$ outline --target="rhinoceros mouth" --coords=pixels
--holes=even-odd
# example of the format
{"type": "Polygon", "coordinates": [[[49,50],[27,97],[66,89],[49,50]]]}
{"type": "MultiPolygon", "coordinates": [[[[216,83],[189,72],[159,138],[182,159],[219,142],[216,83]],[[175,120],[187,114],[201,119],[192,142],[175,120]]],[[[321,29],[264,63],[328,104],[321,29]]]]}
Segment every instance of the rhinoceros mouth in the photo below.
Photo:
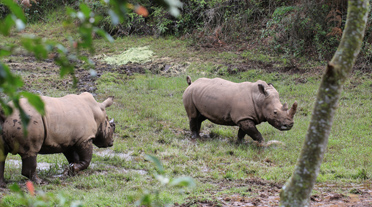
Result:
{"type": "Polygon", "coordinates": [[[282,127],[278,128],[283,131],[288,130],[290,130],[293,126],[293,124],[288,124],[290,125],[285,124],[283,125],[280,126],[282,127]]]}

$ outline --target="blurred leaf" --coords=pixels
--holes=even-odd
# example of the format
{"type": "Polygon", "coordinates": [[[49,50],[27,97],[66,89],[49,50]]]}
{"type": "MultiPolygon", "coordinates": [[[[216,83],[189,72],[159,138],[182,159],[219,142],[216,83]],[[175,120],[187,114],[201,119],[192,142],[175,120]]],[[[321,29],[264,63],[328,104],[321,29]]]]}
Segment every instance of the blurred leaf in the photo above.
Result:
{"type": "Polygon", "coordinates": [[[10,16],[12,15],[8,15],[5,19],[0,22],[1,24],[0,30],[1,34],[3,34],[5,36],[9,36],[11,28],[15,23],[12,17],[10,16]]]}
{"type": "Polygon", "coordinates": [[[163,185],[164,185],[168,184],[170,179],[169,178],[162,175],[155,175],[155,178],[163,185]]]}
{"type": "Polygon", "coordinates": [[[181,9],[183,5],[181,1],[177,0],[155,0],[157,3],[167,9],[170,13],[172,15],[176,17],[178,17],[180,14],[180,10],[178,9],[181,9]]]}
{"type": "Polygon", "coordinates": [[[10,10],[12,14],[14,14],[17,18],[21,19],[24,23],[26,22],[26,18],[21,7],[13,0],[2,0],[1,2],[7,6],[10,10]]]}
{"type": "Polygon", "coordinates": [[[85,4],[83,3],[79,5],[79,7],[82,13],[84,14],[85,18],[89,18],[90,16],[91,11],[90,8],[85,4]]]}
{"type": "Polygon", "coordinates": [[[96,28],[95,33],[96,33],[110,42],[113,42],[114,40],[111,35],[110,35],[105,31],[102,29],[96,28]]]}
{"type": "Polygon", "coordinates": [[[108,12],[111,18],[111,20],[114,26],[115,25],[116,25],[120,23],[120,19],[118,15],[112,10],[110,9],[108,12]]]}
{"type": "Polygon", "coordinates": [[[8,50],[0,49],[0,57],[5,56],[11,55],[12,54],[10,50],[8,50]]]}
{"type": "Polygon", "coordinates": [[[2,109],[3,110],[0,110],[1,111],[3,111],[5,115],[8,115],[12,113],[13,111],[13,109],[6,103],[1,99],[0,98],[0,102],[2,109]]]}
{"type": "Polygon", "coordinates": [[[145,193],[136,204],[138,206],[152,206],[151,195],[147,193],[145,193]]]}
{"type": "Polygon", "coordinates": [[[44,103],[40,97],[39,96],[29,92],[21,92],[20,95],[22,95],[26,98],[27,98],[29,103],[42,115],[45,115],[44,104],[44,103]]]}
{"type": "Polygon", "coordinates": [[[29,51],[30,52],[34,53],[35,57],[38,59],[43,59],[47,58],[48,54],[48,51],[43,42],[43,40],[39,37],[29,36],[21,39],[21,43],[25,49],[29,51]]]}
{"type": "Polygon", "coordinates": [[[16,26],[16,28],[19,30],[24,30],[25,28],[25,24],[22,20],[18,19],[15,20],[16,26]]]}
{"type": "Polygon", "coordinates": [[[148,10],[144,7],[142,6],[138,6],[135,8],[135,12],[139,15],[144,16],[142,17],[147,17],[149,13],[148,14],[148,10]]]}
{"type": "Polygon", "coordinates": [[[23,109],[20,105],[19,101],[20,99],[19,95],[18,94],[13,96],[13,100],[12,100],[15,107],[16,108],[19,110],[21,121],[23,129],[23,133],[25,137],[26,137],[28,133],[27,131],[27,127],[30,120],[30,118],[23,109]]]}
{"type": "Polygon", "coordinates": [[[195,187],[196,185],[194,181],[191,177],[180,177],[175,179],[174,179],[169,182],[170,186],[183,187],[195,187]]]}
{"type": "Polygon", "coordinates": [[[18,193],[22,192],[20,186],[18,184],[14,183],[11,187],[10,185],[10,190],[14,192],[18,192],[18,193]]]}
{"type": "Polygon", "coordinates": [[[146,154],[145,157],[146,160],[151,161],[154,165],[155,163],[155,166],[159,174],[163,174],[164,173],[164,169],[160,161],[157,157],[150,155],[146,154]]]}

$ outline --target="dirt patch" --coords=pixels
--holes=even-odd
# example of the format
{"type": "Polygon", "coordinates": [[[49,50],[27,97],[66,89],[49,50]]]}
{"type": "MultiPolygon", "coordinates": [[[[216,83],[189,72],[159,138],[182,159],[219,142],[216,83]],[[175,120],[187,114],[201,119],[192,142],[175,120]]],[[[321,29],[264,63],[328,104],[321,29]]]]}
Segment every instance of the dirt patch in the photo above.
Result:
{"type": "Polygon", "coordinates": [[[47,93],[48,89],[53,88],[66,91],[87,92],[93,93],[97,90],[96,81],[103,74],[109,72],[121,74],[128,76],[131,76],[137,73],[142,74],[147,72],[167,76],[174,76],[185,72],[190,63],[179,63],[176,61],[169,58],[154,58],[154,60],[142,64],[129,62],[125,65],[110,65],[103,61],[104,56],[96,56],[92,58],[95,64],[93,73],[91,69],[82,69],[82,63],[78,63],[75,70],[75,75],[78,81],[75,90],[73,87],[73,77],[67,76],[60,78],[59,72],[60,74],[59,66],[54,63],[52,59],[41,60],[37,60],[34,57],[26,55],[20,55],[18,56],[12,56],[5,61],[9,66],[13,72],[22,76],[24,83],[22,90],[28,91],[42,95],[48,95],[47,93]]]}
{"type": "MultiPolygon", "coordinates": [[[[280,199],[279,194],[283,184],[281,184],[256,178],[249,178],[249,179],[238,181],[229,181],[227,180],[218,184],[218,188],[210,191],[210,195],[217,195],[211,199],[206,200],[206,199],[195,197],[187,198],[191,201],[181,205],[177,204],[175,206],[187,207],[192,206],[204,207],[225,206],[279,206],[280,199]],[[238,188],[236,187],[246,189],[247,195],[242,194],[224,195],[219,193],[228,188],[238,188]]],[[[341,186],[333,184],[326,184],[316,185],[313,189],[320,193],[312,195],[310,201],[312,206],[339,206],[343,207],[356,206],[372,206],[372,181],[366,181],[361,184],[351,184],[347,186],[341,186]],[[356,195],[355,192],[359,192],[356,195]]]]}

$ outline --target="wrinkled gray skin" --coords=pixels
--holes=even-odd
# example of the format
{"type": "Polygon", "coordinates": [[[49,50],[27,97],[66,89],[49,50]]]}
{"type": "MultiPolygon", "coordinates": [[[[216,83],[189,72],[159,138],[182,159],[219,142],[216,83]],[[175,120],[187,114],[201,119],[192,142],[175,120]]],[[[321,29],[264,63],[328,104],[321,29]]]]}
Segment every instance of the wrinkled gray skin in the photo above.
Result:
{"type": "Polygon", "coordinates": [[[200,138],[200,134],[201,123],[207,119],[216,124],[232,126],[239,126],[238,138],[238,142],[241,142],[246,134],[259,143],[265,142],[261,134],[255,126],[263,122],[267,122],[276,128],[282,131],[291,129],[294,123],[293,118],[297,108],[297,102],[295,102],[289,111],[287,104],[282,105],[279,99],[279,93],[272,85],[260,80],[253,83],[249,82],[235,83],[218,78],[211,79],[205,78],[200,78],[193,83],[188,75],[187,80],[189,85],[183,95],[183,102],[189,119],[190,129],[192,133],[192,138],[200,138]]]}
{"type": "Polygon", "coordinates": [[[21,106],[30,117],[30,122],[28,126],[28,136],[24,137],[19,111],[15,109],[12,114],[7,117],[1,111],[0,116],[0,122],[3,129],[0,140],[0,186],[5,186],[4,173],[5,160],[8,153],[19,154],[22,159],[22,175],[39,184],[43,182],[37,175],[36,170],[37,161],[36,163],[37,154],[44,154],[63,153],[70,164],[67,173],[74,174],[88,167],[92,158],[93,144],[101,148],[111,147],[113,144],[113,134],[115,130],[115,125],[113,120],[109,121],[106,112],[105,108],[113,104],[113,97],[110,97],[101,103],[97,102],[90,93],[85,92],[79,95],[69,95],[59,98],[45,97],[41,97],[45,105],[45,116],[41,116],[24,98],[20,99],[21,106]]]}

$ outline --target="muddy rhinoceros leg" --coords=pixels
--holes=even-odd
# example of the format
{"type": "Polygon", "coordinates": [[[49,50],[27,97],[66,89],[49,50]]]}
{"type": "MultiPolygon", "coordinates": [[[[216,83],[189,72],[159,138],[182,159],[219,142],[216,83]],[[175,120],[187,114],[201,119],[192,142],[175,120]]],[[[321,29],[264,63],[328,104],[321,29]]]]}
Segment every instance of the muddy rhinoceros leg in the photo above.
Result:
{"type": "Polygon", "coordinates": [[[69,160],[70,159],[75,159],[72,161],[76,161],[78,162],[71,163],[70,166],[70,170],[72,174],[74,174],[82,170],[86,169],[89,165],[91,161],[92,157],[93,147],[92,143],[92,139],[91,139],[89,140],[88,140],[75,147],[76,150],[69,156],[71,156],[70,158],[66,158],[69,160]],[[78,156],[77,157],[74,153],[77,153],[78,156]],[[73,156],[73,158],[71,158],[71,157],[73,156]],[[79,160],[74,160],[77,159],[79,160]]]}
{"type": "Polygon", "coordinates": [[[199,115],[195,118],[191,118],[189,123],[190,125],[190,129],[192,133],[192,137],[193,139],[196,138],[200,138],[200,135],[201,123],[205,120],[207,119],[203,116],[204,115],[198,114],[199,115]]]}
{"type": "Polygon", "coordinates": [[[6,154],[3,155],[5,156],[1,156],[0,154],[0,187],[6,187],[5,179],[4,178],[5,162],[7,156],[7,152],[6,154]]]}
{"type": "Polygon", "coordinates": [[[256,126],[253,121],[249,120],[243,120],[238,123],[239,128],[238,137],[238,142],[242,142],[243,138],[244,138],[245,134],[249,135],[252,139],[259,142],[259,143],[264,142],[264,139],[261,134],[257,129],[256,126]]]}
{"type": "Polygon", "coordinates": [[[43,182],[43,180],[38,177],[36,172],[37,160],[37,156],[31,156],[24,158],[22,156],[22,175],[28,177],[29,179],[37,184],[42,184],[43,182]]]}
{"type": "Polygon", "coordinates": [[[76,163],[78,163],[80,159],[78,154],[75,150],[74,148],[70,148],[70,149],[64,152],[63,153],[67,160],[68,160],[69,164],[76,163]]]}

